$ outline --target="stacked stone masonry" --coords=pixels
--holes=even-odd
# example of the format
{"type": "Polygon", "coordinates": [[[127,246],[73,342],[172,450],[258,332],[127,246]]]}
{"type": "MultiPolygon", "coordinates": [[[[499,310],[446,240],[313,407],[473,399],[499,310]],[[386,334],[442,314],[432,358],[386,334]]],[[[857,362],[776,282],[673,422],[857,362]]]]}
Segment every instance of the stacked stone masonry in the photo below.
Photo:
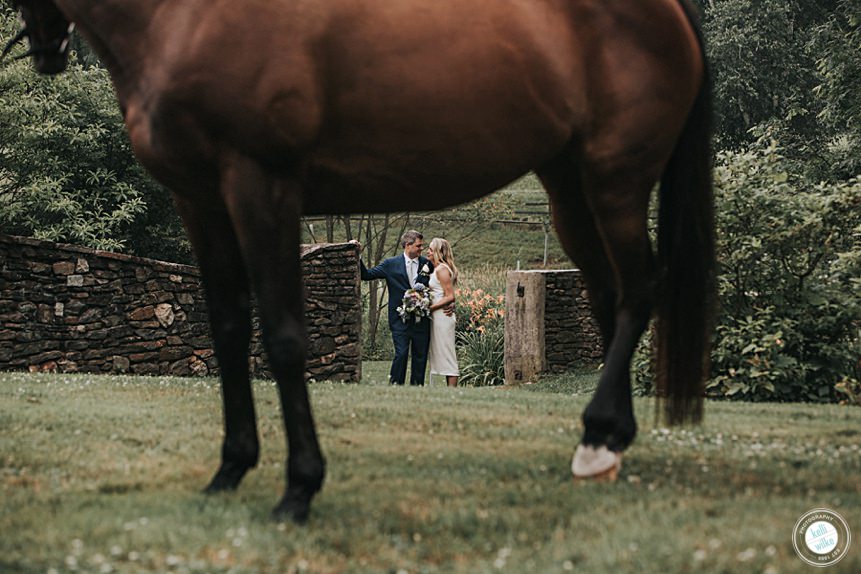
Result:
{"type": "Polygon", "coordinates": [[[545,271],[545,353],[546,369],[551,372],[561,372],[577,367],[597,364],[602,360],[603,352],[600,331],[591,309],[591,306],[581,272],[576,270],[545,271]]]}
{"type": "MultiPolygon", "coordinates": [[[[198,270],[193,267],[29,239],[0,235],[0,369],[58,372],[125,373],[152,375],[216,375],[219,369],[211,345],[207,308],[198,270]]],[[[357,381],[361,379],[361,308],[356,247],[349,244],[302,245],[301,254],[306,297],[306,318],[309,344],[306,365],[306,379],[357,381]]],[[[253,377],[269,377],[256,312],[248,365],[253,377]]]]}

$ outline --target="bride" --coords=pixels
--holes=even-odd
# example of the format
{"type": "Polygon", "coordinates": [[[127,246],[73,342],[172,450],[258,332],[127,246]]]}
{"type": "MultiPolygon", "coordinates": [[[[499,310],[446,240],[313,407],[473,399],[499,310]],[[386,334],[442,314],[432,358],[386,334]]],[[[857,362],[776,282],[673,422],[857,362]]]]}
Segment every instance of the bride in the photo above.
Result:
{"type": "Polygon", "coordinates": [[[440,238],[433,238],[430,243],[426,254],[433,262],[434,270],[429,282],[433,302],[430,308],[432,313],[431,336],[429,353],[430,375],[444,375],[449,387],[457,386],[459,371],[455,349],[455,328],[456,318],[454,314],[446,314],[445,308],[455,301],[454,288],[458,274],[448,240],[440,238]]]}

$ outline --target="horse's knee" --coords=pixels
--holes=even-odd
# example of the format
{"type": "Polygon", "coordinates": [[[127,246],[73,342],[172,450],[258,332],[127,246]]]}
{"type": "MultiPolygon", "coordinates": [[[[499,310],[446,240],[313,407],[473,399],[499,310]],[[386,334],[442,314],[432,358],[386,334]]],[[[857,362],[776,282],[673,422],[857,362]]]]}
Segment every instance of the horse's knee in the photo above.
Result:
{"type": "Polygon", "coordinates": [[[288,468],[287,475],[289,487],[298,487],[307,490],[313,494],[321,489],[325,477],[326,465],[325,459],[321,456],[315,453],[291,453],[288,458],[288,468]]]}
{"type": "Polygon", "coordinates": [[[222,448],[222,461],[229,462],[247,468],[255,468],[259,460],[259,441],[255,429],[247,429],[226,436],[222,448]]]}
{"type": "Polygon", "coordinates": [[[288,373],[297,369],[303,370],[307,349],[307,340],[304,329],[297,323],[292,323],[276,329],[269,329],[268,335],[264,328],[264,341],[270,367],[274,373],[288,373]]]}
{"type": "Polygon", "coordinates": [[[216,352],[246,353],[251,339],[252,330],[250,317],[244,316],[238,314],[234,317],[214,317],[211,324],[213,342],[214,342],[216,352]]]}

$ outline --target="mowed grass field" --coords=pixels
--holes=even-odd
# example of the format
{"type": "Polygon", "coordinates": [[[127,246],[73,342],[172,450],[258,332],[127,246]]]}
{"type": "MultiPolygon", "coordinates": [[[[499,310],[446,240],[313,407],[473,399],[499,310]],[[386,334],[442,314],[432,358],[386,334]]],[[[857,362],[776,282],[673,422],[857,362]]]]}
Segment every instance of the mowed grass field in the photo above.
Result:
{"type": "MultiPolygon", "coordinates": [[[[222,432],[220,394],[215,379],[69,376],[0,373],[0,572],[385,572],[790,573],[814,571],[795,556],[791,542],[792,525],[807,510],[823,506],[839,511],[861,537],[861,409],[837,406],[709,403],[704,425],[670,430],[655,425],[653,401],[635,400],[641,430],[616,484],[573,484],[569,472],[570,458],[581,431],[579,417],[595,381],[595,373],[561,376],[523,388],[393,388],[384,384],[387,363],[366,364],[363,384],[316,383],[310,391],[330,474],[305,527],[273,522],[268,515],[283,490],[285,446],[275,388],[271,382],[255,382],[262,451],[262,461],[235,493],[207,497],[200,493],[218,464],[222,432]]],[[[861,545],[856,541],[845,560],[826,572],[861,572],[861,545]]]]}

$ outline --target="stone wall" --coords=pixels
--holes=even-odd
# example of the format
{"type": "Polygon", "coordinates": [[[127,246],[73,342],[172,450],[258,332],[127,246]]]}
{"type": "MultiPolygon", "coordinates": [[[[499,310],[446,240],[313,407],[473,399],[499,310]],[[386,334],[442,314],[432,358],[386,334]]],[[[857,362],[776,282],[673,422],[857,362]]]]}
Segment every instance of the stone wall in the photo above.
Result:
{"type": "MultiPolygon", "coordinates": [[[[218,371],[209,334],[208,313],[197,268],[71,246],[0,235],[0,369],[63,372],[126,373],[153,375],[215,375],[218,371]]],[[[349,244],[302,245],[301,249],[309,343],[306,379],[358,381],[361,377],[361,308],[356,247],[349,244]]],[[[249,362],[252,376],[268,376],[256,314],[249,362]]]]}
{"type": "Polygon", "coordinates": [[[603,358],[602,340],[599,327],[594,317],[580,270],[545,271],[545,300],[544,304],[545,330],[545,347],[546,369],[552,372],[566,371],[572,368],[598,364],[603,358]]]}
{"type": "Polygon", "coordinates": [[[560,270],[510,271],[507,275],[505,327],[505,380],[513,384],[535,380],[543,372],[558,372],[599,363],[602,358],[602,343],[599,329],[592,313],[587,293],[579,270],[560,270]]]}

